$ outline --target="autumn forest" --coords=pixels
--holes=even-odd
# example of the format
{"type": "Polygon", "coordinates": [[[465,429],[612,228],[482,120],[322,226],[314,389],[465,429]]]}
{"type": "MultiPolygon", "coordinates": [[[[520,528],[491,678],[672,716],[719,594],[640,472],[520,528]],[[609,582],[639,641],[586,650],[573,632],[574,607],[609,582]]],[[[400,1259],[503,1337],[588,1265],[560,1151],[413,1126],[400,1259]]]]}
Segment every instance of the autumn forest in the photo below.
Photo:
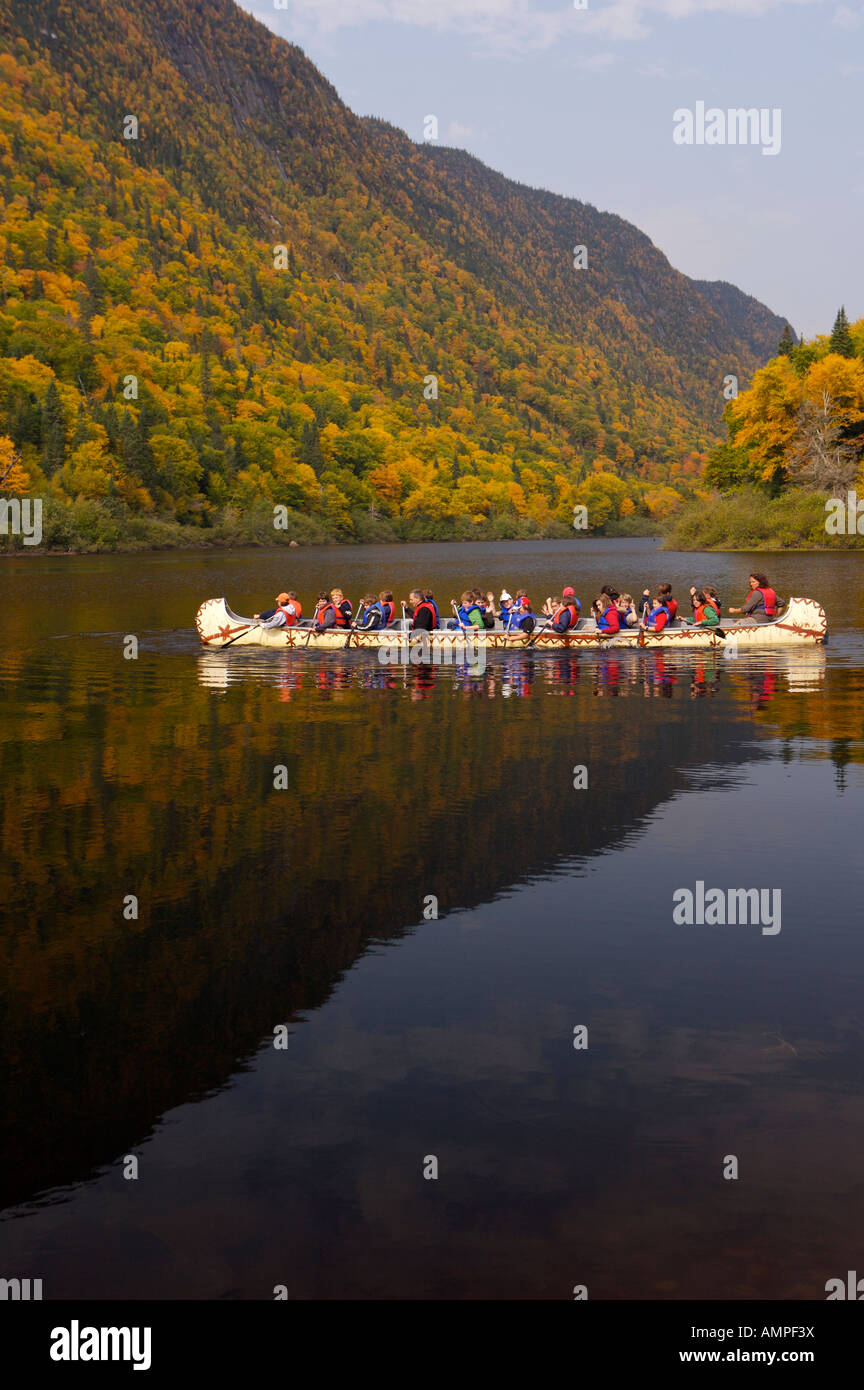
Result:
{"type": "Polygon", "coordinates": [[[416,143],[382,121],[354,116],[304,55],[225,0],[145,0],[129,9],[117,0],[0,0],[0,476],[4,492],[43,497],[47,546],[83,550],[208,544],[572,535],[574,508],[585,506],[588,531],[636,535],[676,525],[679,544],[694,538],[715,495],[729,508],[757,494],[796,511],[790,542],[811,539],[827,493],[857,476],[864,436],[864,322],[839,317],[832,335],[804,345],[776,315],[730,285],[687,280],[634,226],[588,205],[511,183],[460,151],[416,143]]]}

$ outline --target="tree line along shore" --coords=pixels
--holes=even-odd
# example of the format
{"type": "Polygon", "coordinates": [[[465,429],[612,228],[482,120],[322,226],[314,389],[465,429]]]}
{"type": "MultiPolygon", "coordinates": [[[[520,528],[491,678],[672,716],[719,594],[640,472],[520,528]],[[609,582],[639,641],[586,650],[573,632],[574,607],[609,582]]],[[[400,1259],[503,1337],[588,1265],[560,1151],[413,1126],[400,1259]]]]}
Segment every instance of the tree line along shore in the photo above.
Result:
{"type": "MultiPolygon", "coordinates": [[[[858,527],[857,489],[864,486],[864,318],[851,324],[841,307],[830,334],[798,341],[787,326],[775,355],[725,407],[727,438],[708,453],[688,497],[659,496],[648,506],[636,483],[616,472],[610,460],[600,460],[577,486],[563,486],[560,505],[543,513],[501,504],[472,512],[471,485],[459,488],[466,509],[449,502],[440,509],[385,510],[364,496],[335,516],[319,503],[327,490],[310,465],[306,499],[296,496],[296,478],[287,487],[288,505],[273,501],[279,491],[270,487],[225,501],[219,506],[160,509],[131,505],[125,491],[100,467],[94,440],[68,441],[60,392],[51,380],[40,404],[18,405],[17,436],[0,434],[0,492],[8,498],[40,495],[41,543],[27,547],[7,522],[0,530],[0,553],[81,553],[253,546],[572,538],[659,535],[667,548],[679,550],[827,549],[857,547],[864,543],[864,502],[858,527]],[[96,486],[78,488],[75,479],[85,453],[99,475],[96,486]]],[[[135,444],[143,469],[156,466],[143,409],[134,423],[111,407],[114,428],[135,444]]],[[[78,430],[87,437],[92,427],[79,419],[78,430]]]]}

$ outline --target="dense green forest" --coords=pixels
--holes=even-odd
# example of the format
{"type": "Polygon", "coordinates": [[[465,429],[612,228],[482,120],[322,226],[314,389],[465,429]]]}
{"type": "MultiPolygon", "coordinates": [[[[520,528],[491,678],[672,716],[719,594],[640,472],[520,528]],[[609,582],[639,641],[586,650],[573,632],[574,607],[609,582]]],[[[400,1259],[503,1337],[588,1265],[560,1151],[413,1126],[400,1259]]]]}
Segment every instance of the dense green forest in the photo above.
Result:
{"type": "Polygon", "coordinates": [[[226,0],[32,0],[27,6],[0,0],[0,470],[5,489],[45,499],[45,545],[82,548],[216,543],[571,534],[575,506],[587,507],[587,529],[617,532],[654,530],[698,492],[701,470],[722,432],[723,381],[731,371],[743,385],[773,351],[784,322],[732,285],[688,281],[634,226],[585,204],[514,184],[461,151],[414,143],[385,122],[353,115],[306,57],[226,0]]]}

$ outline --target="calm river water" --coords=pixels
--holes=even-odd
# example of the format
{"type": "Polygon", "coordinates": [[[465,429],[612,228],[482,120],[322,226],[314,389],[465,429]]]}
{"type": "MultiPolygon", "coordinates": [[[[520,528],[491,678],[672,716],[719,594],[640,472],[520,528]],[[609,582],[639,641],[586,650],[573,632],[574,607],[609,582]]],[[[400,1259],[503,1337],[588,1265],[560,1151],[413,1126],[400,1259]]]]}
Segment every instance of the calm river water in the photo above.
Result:
{"type": "Polygon", "coordinates": [[[569,1299],[578,1283],[595,1299],[825,1299],[825,1283],[864,1260],[864,951],[860,830],[864,720],[864,599],[857,555],[788,555],[761,561],[778,591],[816,597],[829,612],[829,647],[743,657],[623,653],[491,655],[485,671],[383,667],[367,655],[202,650],[192,625],[200,601],[222,593],[240,614],[268,606],[278,588],[296,588],[308,606],[318,588],[339,583],[355,601],[368,588],[430,585],[445,602],[468,584],[527,586],[536,603],[569,581],[586,604],[604,581],[635,592],[668,578],[684,596],[692,580],[715,580],[725,603],[741,601],[755,557],[664,554],[649,540],[0,560],[0,1044],[2,1048],[0,1275],[43,1278],[45,1297],[271,1299],[278,1284],[293,1298],[569,1299]],[[781,890],[783,927],[676,925],[672,894],[695,885],[781,890]],[[138,635],[139,659],[123,659],[125,635],[138,635]],[[274,790],[274,767],[287,768],[287,790],[274,790]]]}

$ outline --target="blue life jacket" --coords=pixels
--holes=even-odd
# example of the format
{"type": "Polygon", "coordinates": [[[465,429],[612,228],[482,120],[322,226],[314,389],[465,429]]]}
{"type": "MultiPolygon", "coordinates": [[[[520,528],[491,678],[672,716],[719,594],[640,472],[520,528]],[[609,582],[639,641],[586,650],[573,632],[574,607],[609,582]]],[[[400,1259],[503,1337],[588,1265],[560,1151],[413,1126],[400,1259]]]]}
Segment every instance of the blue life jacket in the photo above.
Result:
{"type": "Polygon", "coordinates": [[[507,612],[502,612],[502,618],[506,628],[510,631],[525,631],[525,619],[535,616],[527,609],[523,609],[520,602],[514,601],[507,612]]]}
{"type": "Polygon", "coordinates": [[[671,622],[671,616],[668,609],[665,605],[661,605],[649,612],[646,617],[646,626],[656,627],[656,618],[659,613],[665,613],[667,621],[666,626],[671,622]]]}
{"type": "Polygon", "coordinates": [[[617,632],[621,630],[620,615],[613,606],[605,610],[603,614],[597,618],[597,628],[602,631],[617,632]],[[614,627],[610,622],[609,615],[612,612],[617,612],[618,622],[614,627]]]}
{"type": "Polygon", "coordinates": [[[377,614],[379,621],[372,626],[371,630],[384,627],[387,623],[389,614],[385,610],[384,604],[380,600],[367,606],[364,612],[362,621],[365,628],[366,626],[366,618],[371,613],[377,614]]]}
{"type": "Polygon", "coordinates": [[[470,614],[475,611],[480,613],[482,619],[482,610],[477,603],[473,603],[466,608],[460,604],[457,608],[457,613],[462,624],[466,626],[472,625],[471,623],[470,614]]]}
{"type": "Polygon", "coordinates": [[[440,621],[440,615],[438,606],[435,600],[430,598],[424,601],[430,604],[434,612],[435,618],[435,627],[437,628],[441,626],[440,621]]]}

